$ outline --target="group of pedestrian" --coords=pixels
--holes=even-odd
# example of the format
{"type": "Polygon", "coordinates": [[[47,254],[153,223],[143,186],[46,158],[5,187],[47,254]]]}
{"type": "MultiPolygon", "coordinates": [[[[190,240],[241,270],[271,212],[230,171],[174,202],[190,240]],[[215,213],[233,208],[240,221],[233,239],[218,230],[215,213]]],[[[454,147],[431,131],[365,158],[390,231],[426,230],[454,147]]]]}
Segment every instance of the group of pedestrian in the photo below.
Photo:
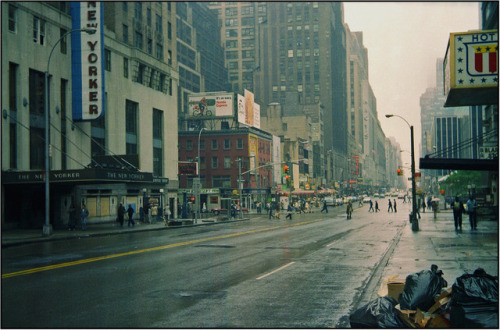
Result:
{"type": "Polygon", "coordinates": [[[121,202],[118,208],[118,214],[117,221],[120,225],[123,228],[125,212],[128,216],[128,227],[133,227],[135,226],[135,222],[133,219],[133,215],[135,212],[131,204],[129,204],[127,211],[121,202]]]}
{"type": "Polygon", "coordinates": [[[370,200],[370,207],[368,212],[374,212],[376,213],[380,211],[379,207],[378,206],[378,201],[375,201],[375,209],[373,206],[373,201],[370,200]]]}
{"type": "Polygon", "coordinates": [[[477,203],[474,197],[470,196],[464,207],[464,204],[460,201],[459,197],[455,197],[455,201],[452,202],[451,206],[453,210],[454,222],[455,227],[455,231],[462,231],[462,214],[466,213],[469,215],[470,229],[473,230],[477,230],[477,203]]]}

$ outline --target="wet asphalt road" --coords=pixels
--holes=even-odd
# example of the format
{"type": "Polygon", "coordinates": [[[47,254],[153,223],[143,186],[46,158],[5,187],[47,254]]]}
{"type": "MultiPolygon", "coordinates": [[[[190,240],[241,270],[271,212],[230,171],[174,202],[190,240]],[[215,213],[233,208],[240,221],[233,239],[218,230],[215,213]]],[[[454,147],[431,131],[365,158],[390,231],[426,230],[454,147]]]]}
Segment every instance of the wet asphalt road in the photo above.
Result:
{"type": "Polygon", "coordinates": [[[408,223],[407,204],[402,204],[397,213],[367,214],[368,205],[354,211],[353,220],[346,220],[343,207],[329,208],[329,213],[294,215],[292,220],[270,220],[265,216],[242,222],[158,231],[130,233],[105,237],[93,237],[12,247],[2,250],[2,275],[25,270],[22,275],[2,278],[2,328],[28,327],[43,328],[198,328],[315,328],[348,327],[348,317],[350,310],[358,305],[372,279],[380,275],[383,267],[378,267],[390,256],[402,230],[408,223]]]}

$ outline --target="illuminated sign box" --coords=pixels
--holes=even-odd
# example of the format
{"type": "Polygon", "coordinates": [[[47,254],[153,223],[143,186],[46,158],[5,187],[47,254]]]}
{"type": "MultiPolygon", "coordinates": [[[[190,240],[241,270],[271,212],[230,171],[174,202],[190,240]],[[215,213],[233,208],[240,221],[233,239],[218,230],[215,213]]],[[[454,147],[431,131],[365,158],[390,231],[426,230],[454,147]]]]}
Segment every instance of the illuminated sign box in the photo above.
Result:
{"type": "Polygon", "coordinates": [[[208,92],[206,93],[197,93],[188,95],[188,116],[191,118],[200,118],[200,119],[216,117],[234,117],[234,94],[226,92],[208,92]]]}
{"type": "Polygon", "coordinates": [[[456,33],[451,33],[444,61],[444,93],[446,97],[445,107],[498,104],[498,30],[491,30],[487,31],[475,31],[456,33]]]}

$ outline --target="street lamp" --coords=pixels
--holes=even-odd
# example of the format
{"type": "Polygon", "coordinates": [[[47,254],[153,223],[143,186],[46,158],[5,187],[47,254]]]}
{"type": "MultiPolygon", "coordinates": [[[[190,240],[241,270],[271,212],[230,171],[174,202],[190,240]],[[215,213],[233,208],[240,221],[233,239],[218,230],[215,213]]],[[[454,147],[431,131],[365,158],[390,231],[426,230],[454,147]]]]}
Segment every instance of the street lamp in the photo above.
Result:
{"type": "Polygon", "coordinates": [[[52,54],[59,42],[65,38],[69,34],[75,32],[84,32],[88,34],[93,34],[97,31],[93,29],[84,28],[78,29],[71,30],[67,32],[62,36],[58,40],[54,45],[50,52],[47,65],[47,69],[45,73],[45,134],[45,223],[43,227],[43,236],[50,236],[52,233],[52,227],[50,223],[50,184],[49,180],[50,168],[50,163],[49,159],[50,153],[50,129],[49,100],[49,90],[48,85],[49,81],[49,70],[50,62],[52,54]]]}
{"type": "Polygon", "coordinates": [[[197,218],[196,220],[195,218],[195,224],[199,218],[200,219],[201,219],[200,206],[200,199],[201,179],[200,175],[201,169],[200,151],[200,147],[201,135],[203,130],[206,130],[206,128],[201,128],[199,133],[198,144],[198,183],[196,184],[195,191],[196,189],[195,193],[197,212],[196,210],[197,218]]]}
{"type": "Polygon", "coordinates": [[[412,212],[410,215],[410,219],[412,223],[412,231],[418,231],[419,229],[418,220],[416,216],[416,210],[417,212],[416,205],[417,202],[416,197],[416,193],[415,172],[415,168],[414,145],[414,133],[413,126],[409,124],[407,120],[402,117],[398,115],[390,114],[386,114],[385,117],[388,118],[394,117],[398,117],[405,121],[410,128],[411,138],[411,170],[412,174],[411,178],[412,182],[412,212]]]}

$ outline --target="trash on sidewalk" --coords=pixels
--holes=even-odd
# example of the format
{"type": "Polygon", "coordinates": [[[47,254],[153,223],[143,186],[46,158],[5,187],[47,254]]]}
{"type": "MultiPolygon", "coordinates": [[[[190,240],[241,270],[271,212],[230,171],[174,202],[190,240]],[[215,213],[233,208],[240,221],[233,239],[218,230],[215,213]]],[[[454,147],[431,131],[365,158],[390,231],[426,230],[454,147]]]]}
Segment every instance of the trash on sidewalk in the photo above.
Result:
{"type": "Polygon", "coordinates": [[[406,280],[399,279],[397,274],[383,280],[382,286],[378,293],[380,297],[351,313],[350,317],[351,327],[355,328],[392,328],[396,327],[417,328],[498,328],[498,278],[487,274],[483,269],[479,268],[472,274],[465,274],[457,278],[455,284],[450,288],[445,288],[447,284],[437,266],[432,264],[431,270],[423,271],[407,276],[406,280]],[[398,296],[399,304],[393,296],[400,290],[403,283],[404,288],[398,296]],[[407,308],[411,304],[414,308],[407,308]]]}
{"type": "Polygon", "coordinates": [[[349,317],[351,328],[401,328],[405,326],[401,319],[398,318],[395,309],[397,302],[394,298],[387,296],[378,298],[358,309],[353,313],[349,317]]]}
{"type": "Polygon", "coordinates": [[[435,296],[440,294],[443,288],[447,286],[446,280],[442,277],[443,273],[440,269],[439,271],[437,265],[431,265],[431,269],[408,275],[406,279],[404,288],[398,299],[402,309],[407,310],[414,310],[418,309],[426,311],[435,303],[434,298],[435,296]]]}
{"type": "Polygon", "coordinates": [[[449,309],[451,322],[453,327],[468,328],[498,328],[498,277],[491,276],[479,267],[473,274],[465,274],[457,278],[452,287],[451,299],[449,303],[449,309]]]}

